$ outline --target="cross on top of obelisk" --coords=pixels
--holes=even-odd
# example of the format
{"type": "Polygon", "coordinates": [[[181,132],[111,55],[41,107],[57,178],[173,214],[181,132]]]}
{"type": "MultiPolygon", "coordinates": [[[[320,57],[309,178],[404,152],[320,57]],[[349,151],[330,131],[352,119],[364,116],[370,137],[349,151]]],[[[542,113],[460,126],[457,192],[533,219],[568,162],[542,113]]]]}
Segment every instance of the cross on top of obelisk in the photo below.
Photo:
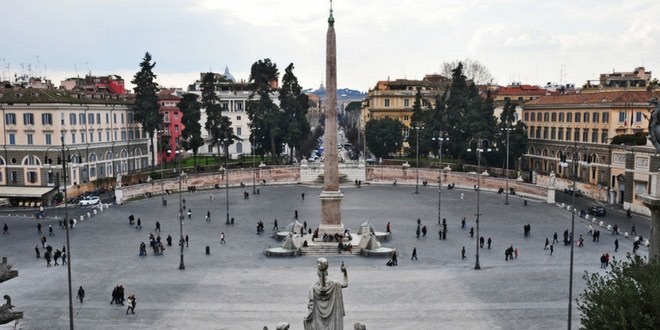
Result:
{"type": "Polygon", "coordinates": [[[328,20],[329,25],[333,26],[332,25],[334,24],[334,20],[332,6],[332,0],[330,0],[330,14],[328,20]]]}

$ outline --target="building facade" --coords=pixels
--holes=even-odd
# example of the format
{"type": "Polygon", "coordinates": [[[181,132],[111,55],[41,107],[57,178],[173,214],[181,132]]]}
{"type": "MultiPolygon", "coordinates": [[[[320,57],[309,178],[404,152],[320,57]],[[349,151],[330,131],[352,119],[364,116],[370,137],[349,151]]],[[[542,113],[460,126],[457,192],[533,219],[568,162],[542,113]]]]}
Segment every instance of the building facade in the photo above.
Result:
{"type": "Polygon", "coordinates": [[[660,93],[649,91],[601,91],[603,92],[545,96],[529,101],[523,105],[523,121],[528,126],[529,148],[522,160],[522,168],[544,175],[554,172],[563,177],[570,177],[573,167],[572,162],[573,150],[578,149],[578,158],[580,162],[577,169],[577,175],[580,181],[591,183],[608,190],[610,202],[622,204],[632,202],[630,193],[633,186],[631,178],[627,187],[624,183],[625,176],[618,170],[620,164],[624,171],[629,170],[625,167],[626,161],[617,147],[611,145],[612,139],[618,135],[640,133],[647,131],[648,121],[647,117],[652,108],[649,104],[650,98],[659,97],[660,93]],[[569,165],[566,169],[560,166],[560,158],[565,155],[569,165]]]}
{"type": "Polygon", "coordinates": [[[131,107],[132,101],[123,96],[101,93],[84,94],[51,89],[28,89],[6,88],[0,90],[0,110],[3,118],[2,133],[2,149],[0,153],[0,197],[40,199],[44,202],[50,203],[48,196],[55,188],[64,189],[62,177],[62,143],[71,157],[67,165],[67,187],[88,183],[102,178],[113,177],[120,173],[125,174],[148,166],[150,160],[147,135],[134,119],[134,111],[131,107]]]}
{"type": "Polygon", "coordinates": [[[182,132],[185,127],[182,123],[182,118],[183,114],[178,107],[178,103],[182,98],[168,90],[164,90],[158,93],[160,107],[159,112],[163,117],[162,130],[158,132],[159,136],[159,152],[158,163],[163,162],[170,162],[176,157],[176,153],[171,151],[180,150],[180,141],[182,132]]]}

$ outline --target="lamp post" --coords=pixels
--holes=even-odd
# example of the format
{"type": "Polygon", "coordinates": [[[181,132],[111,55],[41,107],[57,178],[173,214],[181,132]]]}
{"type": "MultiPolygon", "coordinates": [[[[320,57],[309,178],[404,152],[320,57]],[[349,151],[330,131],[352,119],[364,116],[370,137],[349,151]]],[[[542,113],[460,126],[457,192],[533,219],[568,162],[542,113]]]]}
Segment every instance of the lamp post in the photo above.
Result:
{"type": "Polygon", "coordinates": [[[256,155],[254,150],[255,148],[256,140],[256,136],[254,135],[257,128],[253,128],[252,133],[252,142],[251,146],[252,160],[253,184],[252,195],[256,194],[256,176],[255,157],[256,155]]]}
{"type": "MultiPolygon", "coordinates": [[[[570,330],[572,326],[572,303],[573,281],[574,251],[574,240],[575,236],[574,232],[575,216],[575,198],[576,184],[579,161],[578,154],[580,150],[589,153],[589,149],[582,145],[578,146],[577,141],[574,141],[572,148],[573,156],[572,154],[573,169],[572,174],[573,178],[573,186],[571,214],[571,233],[572,237],[570,239],[571,246],[570,251],[569,283],[568,319],[568,324],[567,328],[570,330]]],[[[560,157],[560,165],[563,169],[568,167],[568,163],[566,159],[566,151],[571,146],[564,147],[564,152],[560,157]]],[[[586,157],[586,161],[582,164],[588,167],[590,163],[590,157],[586,157]]]]}
{"type": "Polygon", "coordinates": [[[510,131],[515,129],[516,128],[510,126],[509,122],[507,127],[501,129],[506,131],[506,161],[505,180],[506,184],[505,195],[505,205],[509,205],[509,173],[508,175],[509,167],[509,141],[510,131]]]}
{"type": "Polygon", "coordinates": [[[229,139],[224,138],[226,139],[218,139],[218,142],[220,142],[223,144],[225,151],[225,179],[226,201],[226,224],[228,225],[230,224],[229,211],[229,202],[228,181],[228,173],[229,175],[228,168],[228,145],[229,139]]]}
{"type": "Polygon", "coordinates": [[[416,185],[415,194],[419,194],[419,130],[425,128],[421,126],[415,126],[414,128],[416,131],[416,185]]]}
{"type": "Polygon", "coordinates": [[[438,149],[439,169],[438,173],[439,177],[438,182],[439,183],[438,190],[438,225],[442,224],[441,223],[441,201],[442,179],[442,166],[441,162],[442,158],[442,144],[445,139],[448,140],[449,138],[443,137],[448,134],[446,131],[434,131],[432,140],[438,141],[438,149]]]}
{"type": "Polygon", "coordinates": [[[179,270],[185,270],[184,257],[184,244],[183,227],[184,211],[182,203],[182,179],[184,175],[181,166],[181,159],[182,155],[180,150],[176,150],[175,153],[177,159],[179,171],[179,214],[180,236],[180,241],[179,239],[180,247],[180,261],[179,270]]]}
{"type": "Polygon", "coordinates": [[[161,141],[161,147],[159,151],[160,159],[160,170],[161,188],[162,206],[166,206],[167,202],[165,198],[164,190],[164,186],[163,159],[163,136],[164,130],[160,130],[157,132],[161,134],[160,143],[161,141]]]}
{"type": "MultiPolygon", "coordinates": [[[[475,270],[481,270],[479,259],[479,247],[480,229],[479,225],[480,221],[480,178],[481,174],[480,167],[481,155],[483,151],[491,152],[490,144],[491,144],[490,140],[486,139],[476,138],[478,139],[473,138],[468,142],[468,146],[472,145],[473,142],[476,143],[476,149],[478,161],[477,176],[478,181],[477,184],[477,195],[476,222],[477,228],[476,235],[476,253],[475,270]],[[483,149],[484,143],[487,147],[487,149],[483,149]]],[[[470,152],[472,151],[469,147],[466,151],[470,152]]]]}
{"type": "Polygon", "coordinates": [[[70,244],[68,209],[67,178],[67,167],[66,165],[68,157],[71,157],[71,151],[75,149],[76,153],[73,157],[79,160],[80,158],[80,153],[78,149],[74,147],[66,147],[64,132],[61,132],[61,147],[49,147],[46,151],[45,159],[49,164],[53,161],[48,158],[48,153],[50,149],[54,149],[61,153],[62,165],[62,172],[64,192],[64,207],[65,211],[64,216],[64,225],[66,237],[66,246],[68,253],[67,272],[68,290],[69,312],[69,317],[70,329],[74,330],[73,311],[72,281],[71,270],[71,264],[72,262],[70,244]]]}

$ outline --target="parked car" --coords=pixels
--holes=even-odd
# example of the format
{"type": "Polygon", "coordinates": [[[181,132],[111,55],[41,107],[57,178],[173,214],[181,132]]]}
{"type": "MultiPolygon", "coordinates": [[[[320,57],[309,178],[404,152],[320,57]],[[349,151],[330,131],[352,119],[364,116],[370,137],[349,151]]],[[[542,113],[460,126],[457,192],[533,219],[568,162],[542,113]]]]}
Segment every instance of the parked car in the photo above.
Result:
{"type": "Polygon", "coordinates": [[[100,202],[100,198],[97,196],[89,196],[79,201],[79,205],[82,206],[96,205],[97,204],[100,202]]]}
{"type": "MultiPolygon", "coordinates": [[[[579,197],[583,195],[583,191],[579,189],[575,190],[575,196],[578,197],[579,197]]],[[[572,196],[574,192],[572,188],[566,188],[568,189],[564,189],[564,193],[571,194],[572,196]]]]}
{"type": "Polygon", "coordinates": [[[375,164],[377,160],[376,157],[372,157],[374,156],[371,157],[366,160],[367,164],[371,165],[375,164]]]}
{"type": "Polygon", "coordinates": [[[604,207],[600,206],[593,206],[588,209],[588,213],[591,215],[598,216],[606,216],[607,211],[606,210],[604,207]]]}

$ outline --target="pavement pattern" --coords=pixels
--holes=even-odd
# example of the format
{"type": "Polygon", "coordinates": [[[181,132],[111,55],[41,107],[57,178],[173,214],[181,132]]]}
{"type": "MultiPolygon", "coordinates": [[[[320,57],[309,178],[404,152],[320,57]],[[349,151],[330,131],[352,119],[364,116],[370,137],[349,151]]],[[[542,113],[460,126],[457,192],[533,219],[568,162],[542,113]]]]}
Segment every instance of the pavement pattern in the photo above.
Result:
{"type": "MultiPolygon", "coordinates": [[[[259,186],[260,194],[243,199],[243,191],[251,192],[251,187],[229,189],[229,215],[235,218],[235,225],[225,225],[226,210],[224,189],[182,194],[193,217],[184,221],[183,232],[189,236],[190,244],[184,251],[186,270],[179,270],[180,252],[176,244],[179,233],[177,195],[167,196],[168,206],[163,207],[159,196],[113,206],[71,229],[71,249],[75,327],[79,329],[253,329],[274,328],[278,322],[290,322],[292,329],[303,329],[309,287],[316,281],[316,257],[266,258],[261,251],[265,248],[282,244],[266,234],[256,235],[256,221],[263,221],[268,234],[276,218],[281,229],[293,220],[294,210],[299,211],[299,220],[314,228],[320,224],[320,186],[287,185],[283,186],[259,186]],[[157,219],[161,223],[163,243],[168,234],[172,235],[175,246],[167,247],[163,256],[154,256],[148,247],[146,257],[138,257],[138,247],[154,230],[157,219]],[[110,304],[112,288],[120,284],[137,297],[136,315],[125,315],[126,308],[110,304]],[[130,213],[143,222],[141,231],[127,223],[130,213]],[[84,304],[74,299],[80,285],[87,291],[84,304]],[[228,244],[221,245],[219,237],[224,232],[228,244]],[[207,210],[211,212],[211,222],[204,221],[207,210]],[[211,254],[205,255],[205,246],[210,246],[211,254]]],[[[343,291],[345,310],[345,328],[350,329],[355,322],[362,322],[370,329],[553,329],[566,327],[568,303],[569,248],[561,243],[563,231],[570,228],[571,214],[554,204],[529,199],[527,207],[520,196],[510,196],[510,205],[504,205],[504,195],[482,191],[480,234],[493,240],[492,247],[480,249],[481,270],[474,270],[476,242],[469,234],[469,228],[475,225],[476,191],[456,188],[442,191],[442,216],[448,220],[448,239],[439,241],[437,219],[438,187],[420,186],[420,194],[414,194],[415,186],[366,185],[359,189],[353,186],[340,187],[345,196],[342,203],[343,223],[355,233],[362,222],[369,220],[379,232],[391,221],[393,238],[383,244],[399,250],[399,267],[386,267],[386,259],[370,259],[359,256],[329,256],[329,279],[341,281],[340,262],[346,262],[350,286],[343,291]],[[554,232],[558,232],[560,243],[555,244],[554,255],[543,249],[546,236],[551,240],[554,232]],[[519,250],[518,260],[505,261],[504,250],[511,245],[519,250]],[[428,227],[427,237],[415,238],[418,217],[428,227]],[[523,237],[524,224],[531,224],[531,237],[523,237]],[[410,255],[415,246],[420,260],[411,262],[410,255]],[[467,218],[467,229],[461,229],[459,220],[467,218]],[[460,250],[465,245],[467,259],[462,261],[460,250]]],[[[16,311],[25,311],[25,317],[17,327],[21,329],[65,329],[69,327],[66,267],[46,267],[45,259],[35,259],[34,248],[38,243],[37,220],[46,228],[49,224],[55,226],[55,237],[48,237],[48,243],[60,250],[65,241],[64,230],[58,229],[56,219],[38,219],[0,215],[0,222],[9,224],[10,234],[0,236],[0,256],[6,256],[20,276],[0,285],[0,294],[10,294],[16,311]]],[[[583,233],[586,246],[575,249],[574,299],[584,290],[583,272],[601,272],[599,257],[606,252],[620,260],[632,249],[632,240],[608,234],[603,227],[600,243],[591,242],[586,220],[576,218],[576,238],[583,233]],[[615,254],[613,240],[619,238],[620,250],[615,254]]],[[[627,220],[623,211],[609,208],[605,223],[619,225],[622,231],[629,231],[632,220],[643,237],[649,237],[649,221],[638,216],[627,220]]],[[[579,313],[574,302],[573,325],[579,326],[579,313]]],[[[70,213],[75,216],[88,211],[74,206],[70,213]]],[[[639,254],[647,256],[647,247],[642,247],[639,254]]],[[[589,201],[580,197],[577,202],[587,205],[589,201]]],[[[0,329],[14,328],[12,323],[0,329]]]]}

